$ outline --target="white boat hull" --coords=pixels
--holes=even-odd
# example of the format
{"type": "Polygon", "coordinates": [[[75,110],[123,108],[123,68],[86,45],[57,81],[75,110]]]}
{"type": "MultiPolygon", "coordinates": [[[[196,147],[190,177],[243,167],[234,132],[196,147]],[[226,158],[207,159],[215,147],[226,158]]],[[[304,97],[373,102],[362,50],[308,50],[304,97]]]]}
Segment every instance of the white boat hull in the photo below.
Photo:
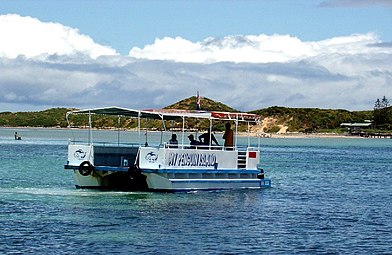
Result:
{"type": "MultiPolygon", "coordinates": [[[[146,182],[148,190],[157,191],[181,191],[204,190],[236,189],[257,189],[265,187],[269,187],[271,183],[269,179],[245,178],[215,178],[213,174],[208,175],[204,174],[204,178],[170,178],[174,175],[151,173],[142,173],[146,178],[146,182]]],[[[86,176],[81,175],[78,170],[73,170],[73,176],[76,188],[106,189],[114,188],[112,187],[119,183],[114,184],[110,179],[110,174],[102,172],[96,172],[86,176]]],[[[124,178],[128,178],[130,177],[124,174],[124,178]]],[[[133,189],[133,187],[129,185],[128,189],[133,189]]],[[[183,173],[181,177],[184,177],[183,173]]]]}
{"type": "Polygon", "coordinates": [[[158,174],[152,173],[146,173],[147,181],[149,188],[153,190],[170,191],[180,191],[203,190],[208,190],[231,189],[253,189],[265,187],[270,187],[270,180],[258,179],[222,179],[218,178],[186,179],[170,179],[158,174]]]}

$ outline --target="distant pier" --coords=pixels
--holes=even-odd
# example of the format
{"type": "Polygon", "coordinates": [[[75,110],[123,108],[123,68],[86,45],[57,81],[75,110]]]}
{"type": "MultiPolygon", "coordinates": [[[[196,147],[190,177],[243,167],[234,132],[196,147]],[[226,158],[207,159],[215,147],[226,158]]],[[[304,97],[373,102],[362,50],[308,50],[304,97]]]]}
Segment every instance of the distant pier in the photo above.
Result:
{"type": "Polygon", "coordinates": [[[392,133],[388,133],[374,132],[365,132],[361,131],[363,132],[351,132],[350,135],[363,137],[368,138],[387,138],[392,139],[392,133]]]}
{"type": "Polygon", "coordinates": [[[365,130],[368,129],[372,127],[372,123],[369,121],[367,121],[363,123],[341,123],[340,126],[343,127],[347,127],[349,135],[354,136],[356,136],[368,138],[387,138],[392,139],[392,133],[390,132],[372,132],[370,129],[369,132],[365,130]]]}

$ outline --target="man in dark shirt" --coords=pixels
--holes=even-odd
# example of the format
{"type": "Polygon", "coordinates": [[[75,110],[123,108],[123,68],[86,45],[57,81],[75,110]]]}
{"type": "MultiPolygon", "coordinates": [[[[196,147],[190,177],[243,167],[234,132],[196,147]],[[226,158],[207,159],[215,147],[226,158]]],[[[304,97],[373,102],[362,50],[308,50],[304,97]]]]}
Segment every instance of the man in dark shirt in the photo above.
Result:
{"type": "Polygon", "coordinates": [[[214,135],[210,133],[210,131],[208,128],[207,133],[205,133],[199,136],[199,140],[201,144],[209,146],[213,144],[210,142],[210,138],[211,136],[211,140],[215,143],[215,145],[219,146],[219,144],[216,139],[214,135]]]}
{"type": "Polygon", "coordinates": [[[194,135],[192,134],[191,134],[187,137],[189,138],[191,147],[189,148],[194,149],[195,149],[197,145],[201,144],[200,143],[194,139],[194,135]]]}

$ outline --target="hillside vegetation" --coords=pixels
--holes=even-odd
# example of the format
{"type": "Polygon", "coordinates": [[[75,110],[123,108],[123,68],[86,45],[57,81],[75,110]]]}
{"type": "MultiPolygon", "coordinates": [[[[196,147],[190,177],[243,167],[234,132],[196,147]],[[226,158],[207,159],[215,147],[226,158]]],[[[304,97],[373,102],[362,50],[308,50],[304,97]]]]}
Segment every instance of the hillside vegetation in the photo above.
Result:
{"type": "Polygon", "coordinates": [[[14,112],[16,113],[8,112],[4,112],[0,113],[0,126],[7,127],[15,127],[19,126],[34,127],[66,127],[67,123],[65,117],[67,111],[72,109],[60,108],[53,108],[47,110],[36,112],[14,112]]]}
{"type": "MultiPolygon", "coordinates": [[[[340,123],[347,122],[362,122],[373,119],[373,111],[356,111],[352,112],[344,110],[309,108],[290,108],[274,106],[268,108],[252,111],[252,113],[261,115],[263,120],[268,120],[270,124],[267,125],[263,124],[263,129],[257,131],[271,132],[275,132],[279,131],[280,127],[285,126],[288,132],[340,132],[340,123]]],[[[0,126],[7,127],[67,127],[67,122],[65,118],[66,112],[73,109],[61,108],[54,108],[43,111],[35,112],[4,112],[0,113],[0,126]]],[[[137,127],[137,121],[124,118],[120,118],[109,116],[92,116],[93,126],[97,128],[111,128],[115,127],[128,128],[133,128],[137,127]]],[[[223,111],[234,112],[238,110],[208,98],[203,98],[201,102],[201,109],[207,111],[223,111]]],[[[164,108],[192,110],[196,110],[196,97],[190,97],[168,106],[164,108]]],[[[71,127],[86,127],[88,124],[88,117],[79,115],[71,115],[70,120],[71,127]]],[[[205,129],[208,125],[208,121],[198,120],[191,120],[186,124],[190,127],[193,126],[199,129],[205,129]]],[[[159,128],[162,124],[158,121],[152,121],[147,125],[151,128],[159,128]]],[[[215,123],[214,129],[218,131],[224,130],[223,123],[215,123]]],[[[180,128],[182,124],[180,123],[172,123],[165,125],[169,128],[174,127],[180,128]]],[[[240,128],[245,129],[245,126],[240,128]]]]}
{"type": "MultiPolygon", "coordinates": [[[[222,103],[214,101],[214,100],[204,97],[201,101],[201,110],[206,111],[216,111],[233,112],[237,112],[239,111],[226,105],[222,103]]],[[[192,110],[196,110],[197,108],[196,100],[197,100],[195,96],[188,98],[180,101],[174,104],[165,107],[165,109],[179,109],[192,110]]]]}
{"type": "Polygon", "coordinates": [[[334,131],[338,132],[340,129],[340,124],[343,123],[364,122],[366,120],[372,120],[373,116],[373,111],[356,111],[352,112],[340,109],[329,109],[307,108],[290,108],[274,106],[264,109],[257,110],[252,112],[260,115],[263,117],[268,117],[276,120],[275,124],[286,126],[288,127],[287,132],[321,132],[334,131]]]}

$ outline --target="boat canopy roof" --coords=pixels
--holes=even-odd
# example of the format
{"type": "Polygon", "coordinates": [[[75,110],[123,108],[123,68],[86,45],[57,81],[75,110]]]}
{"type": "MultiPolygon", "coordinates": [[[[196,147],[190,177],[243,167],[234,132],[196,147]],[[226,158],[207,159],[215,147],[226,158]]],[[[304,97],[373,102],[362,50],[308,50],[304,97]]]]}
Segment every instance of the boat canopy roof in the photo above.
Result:
{"type": "Polygon", "coordinates": [[[137,110],[111,106],[112,107],[95,108],[91,109],[79,110],[71,111],[67,113],[67,117],[71,114],[90,114],[107,115],[122,116],[140,118],[172,120],[183,118],[202,118],[207,119],[228,120],[232,120],[250,122],[257,122],[260,120],[260,116],[256,114],[245,113],[239,112],[224,112],[214,111],[210,112],[202,111],[194,111],[174,109],[159,109],[137,110]]]}

